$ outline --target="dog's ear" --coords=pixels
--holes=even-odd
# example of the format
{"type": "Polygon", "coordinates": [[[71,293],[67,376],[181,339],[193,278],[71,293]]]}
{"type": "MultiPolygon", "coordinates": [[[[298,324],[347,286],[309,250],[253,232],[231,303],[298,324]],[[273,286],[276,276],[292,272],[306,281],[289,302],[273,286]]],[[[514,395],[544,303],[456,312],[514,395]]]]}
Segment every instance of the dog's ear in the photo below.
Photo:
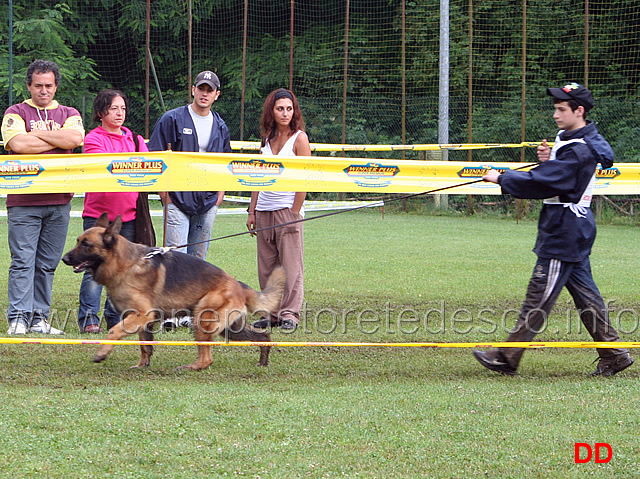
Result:
{"type": "Polygon", "coordinates": [[[107,227],[103,237],[103,240],[105,247],[109,248],[113,246],[115,242],[115,238],[121,230],[122,222],[121,217],[122,216],[118,215],[114,222],[113,222],[107,227]]]}
{"type": "Polygon", "coordinates": [[[108,224],[109,224],[107,211],[101,214],[101,215],[98,219],[95,224],[96,227],[102,227],[107,228],[108,224]]]}

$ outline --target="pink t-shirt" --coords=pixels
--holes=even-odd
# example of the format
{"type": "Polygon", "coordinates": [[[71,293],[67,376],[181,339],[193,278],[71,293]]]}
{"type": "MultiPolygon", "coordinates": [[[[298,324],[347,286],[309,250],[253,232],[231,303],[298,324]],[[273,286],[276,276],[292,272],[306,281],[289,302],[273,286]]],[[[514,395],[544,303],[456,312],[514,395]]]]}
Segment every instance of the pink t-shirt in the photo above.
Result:
{"type": "MultiPolygon", "coordinates": [[[[91,192],[85,194],[83,217],[97,218],[104,212],[108,213],[109,221],[114,221],[119,214],[123,222],[135,220],[137,192],[91,192]]],[[[136,151],[132,133],[128,128],[122,127],[124,135],[110,133],[100,126],[87,134],[84,141],[84,153],[123,153],[136,151]]],[[[138,135],[139,152],[149,152],[142,136],[138,135]]]]}

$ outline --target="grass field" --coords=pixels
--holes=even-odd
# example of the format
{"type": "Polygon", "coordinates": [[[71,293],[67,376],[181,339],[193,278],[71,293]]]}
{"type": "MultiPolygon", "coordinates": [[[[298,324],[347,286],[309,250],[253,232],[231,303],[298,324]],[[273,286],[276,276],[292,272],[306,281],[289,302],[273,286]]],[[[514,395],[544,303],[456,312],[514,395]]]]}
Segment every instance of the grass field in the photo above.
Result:
{"type": "MultiPolygon", "coordinates": [[[[545,349],[526,352],[518,376],[510,379],[485,370],[472,358],[470,349],[274,347],[269,368],[257,368],[258,348],[214,348],[214,365],[202,372],[174,371],[175,367],[192,362],[197,351],[193,347],[158,346],[148,370],[129,370],[138,358],[138,347],[120,345],[102,365],[90,362],[95,345],[0,345],[0,398],[4,406],[0,421],[0,476],[72,478],[225,477],[295,478],[302,477],[419,477],[600,478],[640,476],[640,448],[637,431],[640,424],[640,369],[637,365],[610,379],[589,377],[596,354],[592,349],[545,349]],[[610,443],[614,458],[607,464],[574,464],[574,443],[610,443]]],[[[429,216],[361,211],[307,223],[305,232],[306,306],[302,325],[295,333],[273,332],[274,341],[407,341],[470,342],[503,340],[517,313],[535,260],[532,250],[536,222],[474,217],[429,216]]],[[[592,261],[594,275],[624,340],[638,340],[640,258],[637,252],[637,226],[600,226],[592,261]]],[[[244,236],[212,243],[209,260],[256,288],[255,240],[244,236]]],[[[55,275],[53,324],[66,329],[68,338],[83,338],[69,312],[75,315],[80,278],[62,264],[55,275]]],[[[564,292],[545,330],[537,340],[589,340],[564,292]]],[[[216,236],[244,230],[245,216],[219,216],[213,231],[216,236]]],[[[0,256],[0,290],[5,291],[10,259],[6,246],[0,256]]],[[[159,340],[190,339],[187,330],[156,335],[159,340]]],[[[72,218],[67,247],[81,231],[81,220],[72,218]]],[[[0,218],[0,238],[6,238],[6,218],[0,218]]],[[[6,312],[7,298],[1,294],[0,307],[6,312]]]]}

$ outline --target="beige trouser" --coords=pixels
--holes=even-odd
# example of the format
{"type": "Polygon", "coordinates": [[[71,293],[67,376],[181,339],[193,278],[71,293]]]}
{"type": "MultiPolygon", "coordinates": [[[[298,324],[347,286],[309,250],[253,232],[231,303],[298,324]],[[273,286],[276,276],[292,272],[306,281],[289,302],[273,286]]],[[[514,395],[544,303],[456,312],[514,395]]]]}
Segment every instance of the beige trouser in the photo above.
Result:
{"type": "MultiPolygon", "coordinates": [[[[304,273],[304,233],[303,222],[257,232],[257,250],[258,272],[260,287],[264,290],[269,276],[276,266],[281,265],[284,269],[287,277],[283,297],[277,317],[272,316],[272,322],[276,322],[280,319],[291,319],[297,323],[299,319],[299,312],[302,306],[304,295],[303,277],[304,273]]],[[[300,215],[295,214],[290,208],[273,211],[256,211],[256,229],[259,229],[302,219],[300,215]]]]}

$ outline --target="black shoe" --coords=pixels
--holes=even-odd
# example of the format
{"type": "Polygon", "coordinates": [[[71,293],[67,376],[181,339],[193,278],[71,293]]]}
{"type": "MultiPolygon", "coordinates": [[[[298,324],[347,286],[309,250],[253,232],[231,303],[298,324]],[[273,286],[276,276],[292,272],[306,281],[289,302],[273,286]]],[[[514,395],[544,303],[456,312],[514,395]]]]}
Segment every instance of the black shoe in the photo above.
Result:
{"type": "Polygon", "coordinates": [[[612,376],[632,365],[634,360],[629,353],[623,353],[610,358],[601,358],[598,363],[597,369],[590,375],[595,376],[600,376],[607,377],[612,376]]]}
{"type": "Polygon", "coordinates": [[[162,325],[163,330],[168,332],[176,330],[178,326],[178,322],[176,318],[171,318],[166,320],[165,320],[162,325]]]}
{"type": "Polygon", "coordinates": [[[285,330],[295,331],[298,325],[294,320],[290,319],[283,319],[280,324],[280,329],[285,330]]]}
{"type": "Polygon", "coordinates": [[[486,368],[506,375],[513,376],[515,375],[516,371],[506,360],[499,351],[473,351],[473,354],[477,361],[486,368]]]}
{"type": "Polygon", "coordinates": [[[265,318],[261,318],[261,319],[256,321],[251,324],[251,326],[257,329],[266,329],[271,327],[271,322],[269,319],[265,318]]]}

